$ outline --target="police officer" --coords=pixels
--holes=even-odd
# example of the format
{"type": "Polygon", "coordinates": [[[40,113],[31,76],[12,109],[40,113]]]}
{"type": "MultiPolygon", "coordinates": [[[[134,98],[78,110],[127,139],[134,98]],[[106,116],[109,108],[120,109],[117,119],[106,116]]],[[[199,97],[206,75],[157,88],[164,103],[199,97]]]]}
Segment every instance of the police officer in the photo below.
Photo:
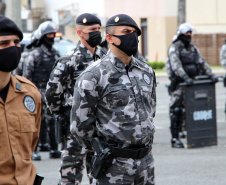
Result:
{"type": "MultiPolygon", "coordinates": [[[[31,80],[38,88],[42,96],[42,121],[40,135],[40,148],[42,151],[48,150],[47,137],[47,129],[49,125],[49,138],[51,150],[49,154],[49,158],[60,158],[61,154],[58,149],[58,145],[56,141],[55,134],[55,122],[52,116],[48,112],[47,107],[45,101],[45,93],[46,85],[48,81],[51,71],[56,60],[60,57],[58,52],[52,47],[54,43],[55,34],[57,30],[57,25],[53,22],[47,21],[39,25],[38,32],[39,38],[36,44],[37,47],[33,51],[29,52],[28,59],[24,62],[23,76],[31,80]]],[[[33,156],[33,160],[41,160],[41,156],[39,154],[37,149],[33,156]]]]}
{"type": "Polygon", "coordinates": [[[77,78],[84,69],[95,61],[101,58],[104,54],[96,47],[101,41],[101,31],[100,33],[101,21],[97,17],[93,15],[88,13],[84,13],[77,17],[76,22],[77,33],[80,38],[76,48],[67,53],[66,55],[58,60],[50,76],[46,91],[46,97],[49,108],[59,119],[63,118],[63,121],[59,122],[61,127],[63,148],[62,149],[62,158],[60,170],[61,178],[61,184],[79,184],[82,180],[82,172],[84,168],[83,161],[86,154],[86,161],[87,174],[89,174],[90,168],[90,159],[91,161],[90,153],[86,153],[86,151],[78,142],[75,137],[71,136],[70,131],[70,112],[72,104],[73,92],[75,82],[77,78]]]}
{"type": "MultiPolygon", "coordinates": [[[[143,61],[136,59],[132,55],[136,54],[138,47],[138,38],[141,34],[141,31],[134,20],[130,16],[123,14],[112,16],[106,23],[106,40],[108,41],[110,49],[105,57],[97,61],[86,69],[78,78],[75,85],[73,103],[71,114],[71,132],[79,137],[85,146],[91,150],[96,147],[90,143],[95,136],[105,148],[103,152],[110,148],[111,155],[104,161],[99,162],[105,166],[105,161],[110,165],[101,173],[101,177],[97,179],[97,185],[124,184],[146,184],[150,185],[154,184],[154,164],[151,150],[155,128],[153,121],[155,115],[156,103],[156,90],[155,76],[151,67],[143,61]],[[109,159],[113,157],[113,161],[109,163],[109,159]]],[[[94,167],[92,174],[96,173],[94,167]]]]}
{"type": "Polygon", "coordinates": [[[25,47],[23,52],[22,52],[20,61],[17,68],[15,69],[13,73],[16,75],[18,75],[22,76],[23,74],[23,69],[24,63],[27,58],[29,54],[29,52],[31,52],[36,46],[36,44],[39,38],[38,30],[36,30],[32,32],[31,39],[31,43],[25,47]]]}
{"type": "Polygon", "coordinates": [[[179,132],[183,129],[181,129],[184,118],[184,91],[182,87],[179,87],[179,83],[185,82],[189,85],[193,84],[194,77],[200,75],[209,75],[213,82],[217,81],[209,66],[201,54],[197,47],[191,44],[191,40],[193,28],[193,26],[187,23],[182,23],[179,27],[177,34],[177,36],[173,38],[173,42],[169,49],[167,63],[168,61],[168,69],[166,69],[170,76],[171,83],[169,87],[170,87],[170,91],[171,97],[170,104],[171,136],[172,134],[171,145],[174,148],[183,148],[184,146],[179,137],[179,132]]]}
{"type": "Polygon", "coordinates": [[[226,69],[226,40],[225,38],[225,43],[221,46],[220,55],[220,61],[222,66],[226,69]]]}
{"type": "Polygon", "coordinates": [[[33,83],[23,77],[11,75],[11,72],[17,67],[20,60],[21,50],[20,42],[24,36],[21,31],[13,21],[3,16],[0,16],[0,120],[0,154],[1,158],[0,163],[0,184],[30,185],[34,184],[34,180],[36,175],[36,168],[30,159],[38,141],[41,119],[41,96],[38,90],[33,83]]]}

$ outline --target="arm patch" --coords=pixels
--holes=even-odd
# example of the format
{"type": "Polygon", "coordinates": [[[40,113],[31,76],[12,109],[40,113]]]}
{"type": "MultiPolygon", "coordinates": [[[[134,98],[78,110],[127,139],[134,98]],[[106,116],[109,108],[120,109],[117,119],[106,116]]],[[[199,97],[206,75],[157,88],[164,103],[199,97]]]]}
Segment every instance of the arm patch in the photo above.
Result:
{"type": "Polygon", "coordinates": [[[56,68],[57,69],[61,71],[64,71],[65,67],[65,64],[59,63],[58,61],[56,68]]]}

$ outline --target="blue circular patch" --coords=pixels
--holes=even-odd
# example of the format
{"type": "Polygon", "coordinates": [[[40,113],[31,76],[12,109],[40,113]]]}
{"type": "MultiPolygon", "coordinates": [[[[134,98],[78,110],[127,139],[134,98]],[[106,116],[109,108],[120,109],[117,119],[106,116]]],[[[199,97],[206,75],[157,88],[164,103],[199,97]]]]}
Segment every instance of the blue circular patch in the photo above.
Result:
{"type": "Polygon", "coordinates": [[[34,112],[36,107],[36,105],[34,99],[30,96],[28,95],[24,97],[24,104],[28,111],[29,110],[30,112],[34,112]]]}

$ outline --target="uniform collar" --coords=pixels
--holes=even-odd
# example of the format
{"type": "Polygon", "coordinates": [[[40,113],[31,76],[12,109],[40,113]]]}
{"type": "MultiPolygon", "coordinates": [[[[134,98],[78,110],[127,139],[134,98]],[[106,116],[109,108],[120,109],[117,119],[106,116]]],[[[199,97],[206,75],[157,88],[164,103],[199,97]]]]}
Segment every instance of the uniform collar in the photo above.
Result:
{"type": "Polygon", "coordinates": [[[7,103],[12,100],[18,96],[18,93],[28,92],[28,91],[12,74],[10,78],[10,83],[8,91],[7,96],[5,103],[7,103]]]}
{"type": "Polygon", "coordinates": [[[43,43],[40,47],[43,51],[45,53],[49,54],[49,55],[53,52],[54,52],[53,46],[51,49],[48,49],[43,43]]]}
{"type": "MultiPolygon", "coordinates": [[[[87,60],[88,61],[95,59],[92,57],[94,56],[81,42],[80,40],[77,45],[77,49],[80,50],[81,53],[87,60]]],[[[101,58],[101,52],[96,46],[95,55],[99,58],[101,58]]]]}
{"type": "MultiPolygon", "coordinates": [[[[107,54],[110,59],[111,62],[116,69],[121,72],[125,70],[126,64],[123,62],[115,55],[109,50],[107,54]]],[[[136,67],[140,68],[138,64],[136,59],[133,57],[132,56],[130,64],[130,68],[135,67],[136,67]]]]}

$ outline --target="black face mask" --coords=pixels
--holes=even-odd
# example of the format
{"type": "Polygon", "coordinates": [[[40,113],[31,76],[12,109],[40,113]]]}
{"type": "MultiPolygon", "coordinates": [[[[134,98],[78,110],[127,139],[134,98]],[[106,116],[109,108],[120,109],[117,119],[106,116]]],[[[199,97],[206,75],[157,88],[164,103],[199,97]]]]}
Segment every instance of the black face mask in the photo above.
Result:
{"type": "Polygon", "coordinates": [[[117,47],[117,48],[121,50],[129,56],[134,55],[137,53],[138,49],[138,37],[136,33],[132,32],[132,33],[126,35],[122,35],[118,36],[119,35],[112,35],[120,39],[121,40],[121,44],[119,45],[115,45],[113,42],[113,45],[117,47]]]}
{"type": "Polygon", "coordinates": [[[191,39],[191,35],[181,35],[180,38],[182,42],[183,42],[186,47],[190,45],[191,39]]]}
{"type": "Polygon", "coordinates": [[[10,72],[17,68],[18,65],[21,57],[21,48],[16,46],[11,46],[13,47],[10,47],[3,49],[0,50],[0,71],[9,72],[10,72]]]}
{"type": "Polygon", "coordinates": [[[54,37],[52,38],[45,37],[47,36],[45,35],[42,40],[43,40],[43,44],[48,48],[50,48],[48,49],[52,48],[52,46],[54,43],[54,37]]]}
{"type": "Polygon", "coordinates": [[[101,34],[101,32],[99,31],[95,31],[93,32],[89,32],[89,39],[85,41],[90,45],[90,46],[94,48],[95,47],[100,44],[102,39],[101,34]]]}

